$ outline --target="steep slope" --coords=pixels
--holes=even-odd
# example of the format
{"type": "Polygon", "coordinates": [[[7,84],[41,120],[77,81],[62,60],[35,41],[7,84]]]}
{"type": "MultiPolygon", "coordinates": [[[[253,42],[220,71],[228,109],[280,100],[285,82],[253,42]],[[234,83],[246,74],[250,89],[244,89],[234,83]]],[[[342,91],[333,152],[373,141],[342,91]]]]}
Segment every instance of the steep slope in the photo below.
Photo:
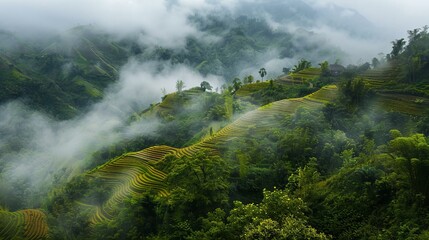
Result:
{"type": "Polygon", "coordinates": [[[4,57],[0,56],[0,76],[2,87],[2,91],[0,91],[0,102],[7,100],[10,96],[17,97],[21,96],[27,89],[21,87],[30,81],[31,81],[31,78],[25,75],[19,68],[4,57]]]}
{"type": "MultiPolygon", "coordinates": [[[[337,86],[326,86],[312,94],[302,98],[287,99],[274,102],[247,113],[243,115],[233,122],[212,135],[207,136],[197,143],[185,148],[174,148],[166,146],[156,146],[137,152],[126,154],[88,173],[89,177],[102,179],[112,191],[109,199],[99,206],[95,206],[96,211],[92,219],[93,223],[111,219],[114,215],[116,205],[133,194],[152,189],[162,196],[168,195],[163,181],[167,174],[157,170],[157,164],[163,161],[167,155],[172,154],[178,157],[185,156],[190,156],[200,150],[207,150],[213,153],[222,155],[233,141],[240,138],[244,138],[248,135],[255,135],[262,134],[268,129],[277,127],[284,115],[293,114],[299,107],[314,109],[323,107],[325,103],[333,100],[337,95],[337,86]]],[[[380,71],[371,70],[363,75],[368,86],[377,92],[373,107],[380,107],[387,111],[393,111],[416,115],[421,113],[420,108],[427,107],[429,99],[416,100],[416,96],[411,94],[403,95],[385,93],[379,90],[388,84],[390,75],[386,75],[386,70],[380,71]],[[374,84],[380,82],[381,86],[374,84]]],[[[311,79],[320,72],[313,69],[288,77],[282,81],[290,81],[296,79],[303,81],[311,79]]]]}
{"type": "Polygon", "coordinates": [[[199,150],[204,149],[216,154],[221,154],[227,149],[230,142],[237,138],[244,137],[248,134],[255,134],[262,133],[268,129],[279,125],[282,118],[285,114],[293,114],[299,107],[312,108],[321,108],[325,102],[329,101],[335,98],[337,91],[336,86],[327,86],[316,92],[303,98],[291,99],[283,100],[272,103],[245,114],[232,123],[213,135],[208,137],[193,145],[185,148],[174,148],[166,146],[157,146],[148,148],[138,152],[126,154],[109,162],[104,165],[97,168],[87,174],[88,177],[101,179],[103,183],[112,190],[110,197],[103,203],[98,206],[94,206],[95,212],[92,218],[92,223],[97,223],[101,221],[113,219],[116,205],[135,193],[140,193],[146,190],[153,190],[162,196],[168,194],[163,183],[166,174],[156,169],[156,165],[163,160],[167,155],[172,154],[178,157],[191,155],[199,150]]]}
{"type": "Polygon", "coordinates": [[[131,55],[128,43],[121,43],[110,36],[90,26],[74,28],[59,35],[35,43],[30,40],[20,39],[10,34],[0,33],[0,40],[4,41],[0,47],[0,80],[5,87],[0,90],[0,103],[12,100],[19,99],[36,109],[43,110],[60,119],[64,119],[73,117],[90,104],[101,99],[104,89],[119,78],[118,69],[123,66],[131,55]]]}

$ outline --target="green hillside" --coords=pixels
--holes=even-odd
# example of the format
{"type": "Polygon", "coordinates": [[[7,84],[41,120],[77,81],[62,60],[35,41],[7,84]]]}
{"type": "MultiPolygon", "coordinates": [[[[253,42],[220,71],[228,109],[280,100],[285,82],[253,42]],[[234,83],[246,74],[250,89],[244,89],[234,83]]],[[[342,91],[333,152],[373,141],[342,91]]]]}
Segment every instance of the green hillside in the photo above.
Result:
{"type": "MultiPolygon", "coordinates": [[[[207,135],[194,144],[183,148],[176,148],[165,146],[154,146],[138,152],[128,153],[90,171],[85,177],[91,181],[95,181],[101,189],[106,189],[103,194],[102,203],[94,204],[78,198],[76,203],[86,209],[90,209],[90,226],[96,227],[97,231],[108,222],[117,220],[116,216],[122,211],[124,203],[135,197],[149,192],[158,198],[164,198],[169,199],[171,189],[167,183],[169,162],[173,158],[191,158],[202,152],[215,156],[219,156],[223,158],[231,158],[231,148],[238,139],[245,142],[252,139],[264,138],[268,132],[277,129],[283,125],[285,116],[293,116],[303,111],[317,112],[323,109],[326,103],[334,102],[338,97],[338,91],[336,85],[328,85],[309,95],[302,98],[287,99],[274,102],[244,114],[232,123],[211,135],[207,135]]],[[[413,114],[412,110],[415,103],[404,98],[397,98],[398,104],[393,104],[389,109],[386,105],[382,105],[383,111],[392,112],[402,112],[408,114],[413,114]]],[[[172,114],[173,107],[167,107],[174,105],[173,99],[174,95],[168,95],[163,102],[152,109],[151,114],[157,113],[172,114]]],[[[391,99],[381,93],[377,93],[378,102],[388,103],[391,99]]],[[[230,166],[234,166],[235,162],[229,162],[230,166]]],[[[203,94],[200,89],[196,94],[203,94]]],[[[88,200],[94,198],[87,195],[88,200]]],[[[369,108],[374,108],[370,103],[369,108]]],[[[192,94],[192,91],[184,94],[192,94]]],[[[258,86],[259,82],[254,84],[258,86]]]]}
{"type": "MultiPolygon", "coordinates": [[[[429,239],[429,35],[427,27],[410,31],[407,42],[403,39],[392,41],[392,52],[385,57],[358,66],[334,64],[324,60],[319,63],[301,58],[290,72],[288,66],[283,67],[283,75],[276,77],[259,72],[261,81],[248,74],[242,79],[236,75],[249,67],[266,66],[258,54],[277,49],[282,57],[298,57],[301,50],[316,55],[321,45],[298,46],[297,37],[285,32],[273,30],[266,21],[246,17],[205,18],[195,15],[189,19],[200,31],[220,36],[215,42],[189,37],[183,49],[147,45],[140,43],[137,36],[115,38],[92,26],[81,26],[35,43],[20,39],[9,33],[0,31],[0,80],[0,103],[19,100],[60,120],[46,135],[21,140],[18,133],[12,144],[0,139],[0,178],[13,180],[0,183],[0,239],[303,239],[417,239],[429,239]],[[225,85],[215,89],[201,76],[201,85],[184,90],[181,79],[176,82],[177,92],[165,94],[160,101],[146,108],[131,101],[129,105],[133,110],[117,128],[89,139],[101,142],[113,135],[111,141],[84,155],[84,161],[76,161],[76,169],[69,169],[70,162],[62,162],[61,170],[52,174],[45,191],[39,191],[36,183],[12,177],[27,167],[25,157],[42,159],[41,167],[48,167],[44,157],[72,154],[80,138],[69,133],[68,122],[86,111],[93,104],[105,98],[105,90],[121,76],[121,68],[129,61],[144,63],[155,61],[153,74],[162,73],[166,68],[184,65],[204,76],[216,73],[226,78],[225,85]],[[43,147],[43,137],[73,145],[33,155],[43,147]],[[15,158],[23,161],[15,169],[11,163],[15,158]],[[53,134],[63,131],[68,135],[53,134]]],[[[31,134],[31,128],[22,123],[12,124],[13,116],[6,116],[0,134],[14,134],[14,127],[31,134]]],[[[339,53],[337,49],[329,49],[327,58],[339,53]]]]}
{"type": "MultiPolygon", "coordinates": [[[[155,146],[136,152],[126,153],[99,166],[71,182],[66,188],[53,194],[49,209],[55,218],[60,219],[64,218],[70,219],[63,223],[53,222],[54,232],[61,233],[61,226],[69,221],[83,230],[75,236],[93,236],[113,222],[119,221],[118,216],[124,209],[124,203],[148,193],[156,199],[156,204],[169,199],[176,194],[169,181],[170,172],[175,159],[192,158],[203,152],[209,156],[228,159],[228,165],[239,177],[231,177],[230,181],[235,185],[243,187],[242,179],[246,179],[254,174],[264,174],[273,167],[263,161],[259,163],[250,163],[249,155],[243,151],[249,143],[254,144],[256,139],[277,138],[281,132],[288,132],[295,128],[288,121],[301,115],[306,116],[307,112],[317,114],[326,110],[327,103],[332,104],[342,97],[347,86],[340,82],[341,95],[336,85],[325,86],[306,96],[275,101],[251,111],[244,112],[231,123],[222,128],[218,125],[209,122],[210,134],[207,127],[201,129],[201,135],[188,146],[180,148],[165,146],[155,146]],[[76,212],[80,217],[71,217],[70,212],[76,212]],[[58,199],[63,199],[65,205],[60,204],[58,199]]],[[[222,108],[227,108],[225,97],[219,94],[206,92],[199,88],[194,88],[183,92],[166,95],[161,103],[155,105],[140,114],[138,118],[162,117],[166,121],[183,121],[183,116],[188,115],[199,119],[207,117],[211,109],[221,104],[222,108]],[[205,100],[213,103],[212,107],[194,109],[193,102],[205,100]],[[212,100],[219,98],[220,102],[212,100]]],[[[363,79],[364,85],[373,96],[365,103],[367,111],[377,111],[408,114],[416,116],[424,115],[420,108],[426,108],[429,99],[409,93],[401,95],[388,92],[383,86],[389,87],[395,80],[384,76],[389,67],[381,70],[369,70],[355,79],[363,79]]],[[[318,89],[308,83],[318,85],[321,80],[317,75],[321,71],[314,68],[271,81],[246,84],[234,93],[234,101],[246,101],[254,103],[258,93],[279,87],[286,92],[294,93],[299,89],[318,89]],[[298,82],[294,82],[298,75],[302,78],[298,82]]],[[[18,214],[6,214],[0,219],[8,223],[3,235],[8,237],[13,225],[17,229],[14,233],[29,236],[46,236],[47,227],[35,220],[34,229],[30,232],[20,233],[21,225],[18,214]]],[[[248,190],[238,190],[233,198],[250,201],[248,190]]],[[[286,172],[290,173],[295,170],[305,169],[306,164],[298,163],[286,172]]],[[[322,178],[317,186],[321,189],[328,187],[322,178]]],[[[270,187],[271,178],[267,183],[258,183],[258,189],[263,186],[270,187]]],[[[329,171],[332,166],[320,167],[319,172],[329,171]]],[[[318,226],[324,229],[324,224],[313,222],[311,226],[318,226]]],[[[303,190],[297,190],[296,194],[301,195],[303,190]]],[[[338,114],[337,118],[349,118],[338,114]]],[[[319,124],[313,126],[303,124],[312,129],[319,124]]],[[[322,128],[310,131],[322,131],[322,128]]],[[[325,232],[332,234],[329,228],[325,232]]],[[[223,118],[224,125],[228,119],[223,118]]],[[[298,129],[292,131],[303,131],[298,129]]]]}
{"type": "Polygon", "coordinates": [[[120,47],[117,43],[108,40],[106,36],[92,28],[84,27],[77,27],[54,38],[49,38],[38,44],[29,43],[16,37],[14,41],[17,47],[6,47],[0,51],[1,65],[2,83],[7,86],[0,91],[1,96],[0,102],[16,99],[24,101],[33,107],[43,110],[59,119],[70,118],[76,115],[89,104],[100,100],[106,87],[117,80],[119,75],[118,70],[127,60],[130,55],[124,46],[120,47]]]}
{"type": "Polygon", "coordinates": [[[327,86],[316,92],[303,98],[290,99],[278,101],[247,113],[242,116],[229,125],[217,132],[212,136],[207,136],[197,143],[185,148],[174,148],[166,146],[159,146],[151,147],[135,153],[128,153],[92,170],[85,177],[97,182],[97,187],[109,191],[104,193],[105,199],[100,205],[94,205],[89,202],[77,199],[77,204],[88,209],[93,209],[90,219],[91,224],[97,224],[114,219],[122,203],[132,196],[144,193],[150,191],[164,197],[169,195],[165,180],[168,173],[159,170],[160,166],[166,158],[172,155],[178,158],[186,156],[190,157],[201,151],[206,151],[215,155],[224,155],[231,142],[238,138],[245,138],[251,130],[255,134],[262,134],[272,128],[276,128],[280,126],[279,117],[286,115],[292,114],[299,108],[315,109],[323,107],[324,103],[335,98],[337,89],[335,86],[327,86]]]}

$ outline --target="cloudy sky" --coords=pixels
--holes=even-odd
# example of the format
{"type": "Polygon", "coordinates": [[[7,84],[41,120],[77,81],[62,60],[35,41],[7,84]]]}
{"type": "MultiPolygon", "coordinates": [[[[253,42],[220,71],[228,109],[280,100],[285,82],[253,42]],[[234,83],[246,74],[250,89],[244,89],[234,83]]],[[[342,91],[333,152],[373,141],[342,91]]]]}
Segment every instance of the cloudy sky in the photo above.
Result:
{"type": "MultiPolygon", "coordinates": [[[[231,8],[239,6],[240,1],[261,1],[259,0],[157,0],[72,0],[0,0],[0,28],[5,28],[12,31],[55,30],[60,31],[81,24],[98,24],[114,30],[126,32],[140,27],[155,39],[164,41],[162,31],[170,31],[169,38],[174,37],[179,38],[183,35],[191,33],[195,30],[186,25],[186,16],[192,12],[198,11],[199,13],[217,8],[231,8]]],[[[388,31],[397,34],[404,34],[406,30],[429,24],[429,16],[426,12],[429,7],[429,0],[361,0],[357,1],[343,0],[303,0],[315,4],[324,5],[333,3],[345,7],[355,9],[374,23],[388,31]]]]}
{"type": "Polygon", "coordinates": [[[396,38],[398,38],[406,35],[406,31],[412,29],[421,27],[425,25],[429,25],[429,14],[426,13],[429,8],[429,1],[425,0],[360,0],[356,1],[346,0],[308,0],[308,2],[324,5],[333,3],[343,7],[351,8],[356,10],[376,25],[386,30],[386,33],[392,34],[396,38]]]}

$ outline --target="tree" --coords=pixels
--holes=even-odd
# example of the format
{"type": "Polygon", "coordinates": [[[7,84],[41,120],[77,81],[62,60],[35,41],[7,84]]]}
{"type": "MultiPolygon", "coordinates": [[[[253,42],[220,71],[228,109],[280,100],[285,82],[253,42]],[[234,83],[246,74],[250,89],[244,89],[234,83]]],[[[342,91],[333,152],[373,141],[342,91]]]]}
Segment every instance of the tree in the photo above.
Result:
{"type": "Polygon", "coordinates": [[[372,67],[375,68],[378,66],[379,66],[380,62],[375,56],[372,60],[372,67]]]}
{"type": "Polygon", "coordinates": [[[300,71],[311,67],[311,62],[308,61],[304,59],[301,59],[296,66],[295,64],[294,67],[292,70],[292,72],[296,73],[300,71]]]}
{"type": "Polygon", "coordinates": [[[392,50],[390,56],[391,59],[394,59],[398,57],[400,53],[402,53],[404,49],[406,42],[404,39],[405,38],[401,38],[391,42],[393,46],[392,45],[392,50]]]}
{"type": "Polygon", "coordinates": [[[356,107],[362,105],[363,103],[368,90],[363,79],[361,78],[355,78],[357,79],[347,81],[346,83],[340,86],[340,88],[344,102],[348,103],[350,107],[356,107]]]}
{"type": "Polygon", "coordinates": [[[267,74],[267,72],[265,68],[261,68],[259,71],[260,76],[261,76],[263,82],[264,75],[265,77],[267,74]]]}
{"type": "Polygon", "coordinates": [[[424,135],[422,134],[415,134],[409,137],[403,137],[399,132],[391,131],[392,136],[397,137],[391,141],[390,140],[389,147],[391,152],[399,165],[398,173],[402,172],[407,179],[412,193],[413,195],[420,194],[424,197],[425,203],[429,205],[429,145],[424,135]]]}
{"type": "Polygon", "coordinates": [[[229,168],[226,162],[220,157],[210,152],[201,150],[190,156],[185,156],[178,158],[173,155],[169,155],[166,159],[169,163],[167,169],[168,175],[166,181],[170,194],[165,200],[169,208],[174,212],[176,216],[181,216],[187,218],[193,215],[195,219],[209,211],[213,211],[217,207],[219,207],[226,203],[228,199],[229,184],[228,180],[229,174],[229,168]]]}
{"type": "Polygon", "coordinates": [[[321,68],[322,76],[328,76],[330,74],[329,65],[328,61],[323,61],[325,62],[319,63],[319,65],[321,68]]]}
{"type": "Polygon", "coordinates": [[[240,79],[238,78],[234,78],[233,83],[233,87],[234,93],[240,89],[242,85],[242,83],[240,79]]]}
{"type": "Polygon", "coordinates": [[[208,214],[208,218],[202,220],[203,224],[203,229],[194,233],[191,239],[287,239],[331,239],[323,233],[316,232],[318,231],[308,224],[306,214],[308,208],[301,199],[290,197],[286,191],[274,189],[272,192],[265,190],[262,192],[264,197],[262,202],[258,204],[251,203],[246,205],[239,201],[234,202],[234,207],[227,217],[223,210],[217,209],[213,212],[208,214]]]}
{"type": "Polygon", "coordinates": [[[162,88],[161,91],[163,96],[167,95],[167,90],[164,88],[162,88]]]}
{"type": "Polygon", "coordinates": [[[184,82],[181,80],[177,80],[176,85],[177,92],[180,93],[184,90],[183,89],[185,86],[184,82]]]}
{"type": "Polygon", "coordinates": [[[202,81],[204,82],[201,82],[200,86],[203,91],[209,90],[210,91],[212,90],[212,86],[206,81],[202,81]]]}
{"type": "Polygon", "coordinates": [[[284,74],[288,74],[290,70],[290,68],[284,67],[282,70],[282,71],[284,74]]]}
{"type": "Polygon", "coordinates": [[[248,76],[244,78],[244,83],[250,84],[253,83],[254,79],[255,78],[251,75],[248,76]]]}
{"type": "Polygon", "coordinates": [[[424,37],[427,37],[428,31],[428,27],[427,25],[422,28],[423,29],[417,28],[418,29],[409,30],[407,31],[408,35],[409,42],[408,46],[412,46],[413,45],[418,41],[424,37]]]}
{"type": "Polygon", "coordinates": [[[369,62],[365,62],[365,63],[358,67],[357,71],[360,73],[364,73],[366,71],[370,69],[371,65],[369,62]]]}

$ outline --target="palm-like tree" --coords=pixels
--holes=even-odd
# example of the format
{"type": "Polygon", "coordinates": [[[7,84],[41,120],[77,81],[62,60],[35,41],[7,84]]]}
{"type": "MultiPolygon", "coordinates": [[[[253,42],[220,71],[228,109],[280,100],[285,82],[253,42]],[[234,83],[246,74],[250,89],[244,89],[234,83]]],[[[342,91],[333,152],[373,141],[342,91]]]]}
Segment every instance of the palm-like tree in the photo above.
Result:
{"type": "Polygon", "coordinates": [[[266,69],[265,68],[261,68],[259,71],[260,76],[261,76],[263,82],[264,75],[265,77],[267,74],[266,69]]]}
{"type": "Polygon", "coordinates": [[[181,80],[177,80],[176,84],[176,88],[178,93],[181,93],[183,89],[185,86],[184,82],[181,80]]]}

